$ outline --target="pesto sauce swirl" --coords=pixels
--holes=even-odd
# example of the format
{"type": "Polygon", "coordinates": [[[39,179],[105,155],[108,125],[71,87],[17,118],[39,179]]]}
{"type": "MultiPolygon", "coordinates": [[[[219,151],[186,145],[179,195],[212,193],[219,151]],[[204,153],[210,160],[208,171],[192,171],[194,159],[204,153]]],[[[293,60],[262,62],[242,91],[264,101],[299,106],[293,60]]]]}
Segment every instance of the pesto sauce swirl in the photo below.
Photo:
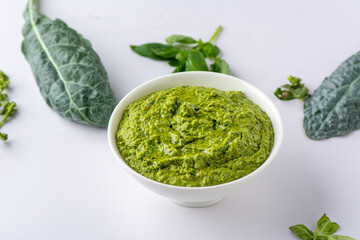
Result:
{"type": "Polygon", "coordinates": [[[153,180],[167,184],[190,187],[197,187],[221,184],[246,176],[262,165],[269,155],[274,144],[274,134],[272,124],[269,118],[261,108],[245,97],[241,91],[230,91],[226,92],[211,88],[192,86],[181,86],[153,93],[132,103],[125,110],[116,135],[117,145],[121,155],[129,166],[142,175],[153,180]]]}

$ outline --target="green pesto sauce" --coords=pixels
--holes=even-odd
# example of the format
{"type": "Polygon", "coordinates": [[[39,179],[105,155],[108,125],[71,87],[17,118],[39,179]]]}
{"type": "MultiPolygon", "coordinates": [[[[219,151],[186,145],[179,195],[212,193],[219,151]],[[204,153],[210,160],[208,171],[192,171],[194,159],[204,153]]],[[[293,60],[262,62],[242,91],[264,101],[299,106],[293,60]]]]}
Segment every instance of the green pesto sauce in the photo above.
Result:
{"type": "Polygon", "coordinates": [[[116,135],[118,149],[128,165],[143,176],[162,183],[180,186],[197,187],[221,184],[238,179],[247,175],[262,165],[269,155],[273,146],[274,135],[271,121],[264,111],[254,103],[247,99],[242,92],[238,91],[223,92],[212,88],[183,86],[156,92],[138,100],[125,109],[116,135]]]}

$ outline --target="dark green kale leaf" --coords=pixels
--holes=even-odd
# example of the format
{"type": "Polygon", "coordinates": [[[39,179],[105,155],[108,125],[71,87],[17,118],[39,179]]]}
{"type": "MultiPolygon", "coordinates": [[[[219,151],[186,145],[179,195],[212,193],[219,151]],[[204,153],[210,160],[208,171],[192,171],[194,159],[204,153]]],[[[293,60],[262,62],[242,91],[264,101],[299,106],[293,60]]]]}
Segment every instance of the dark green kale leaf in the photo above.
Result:
{"type": "Polygon", "coordinates": [[[313,95],[304,101],[304,117],[303,126],[308,137],[315,140],[325,139],[346,134],[358,129],[360,129],[360,51],[342,63],[329,77],[325,78],[319,87],[315,91],[313,95]]]}
{"type": "Polygon", "coordinates": [[[38,12],[35,4],[35,0],[29,0],[24,14],[25,22],[23,29],[23,33],[24,39],[22,43],[22,51],[26,59],[30,65],[41,93],[48,105],[60,115],[73,121],[93,126],[102,127],[107,127],[108,122],[112,112],[118,101],[115,97],[108,81],[108,77],[105,69],[99,57],[93,49],[90,42],[74,30],[68,27],[66,23],[58,19],[52,20],[38,12]]]}

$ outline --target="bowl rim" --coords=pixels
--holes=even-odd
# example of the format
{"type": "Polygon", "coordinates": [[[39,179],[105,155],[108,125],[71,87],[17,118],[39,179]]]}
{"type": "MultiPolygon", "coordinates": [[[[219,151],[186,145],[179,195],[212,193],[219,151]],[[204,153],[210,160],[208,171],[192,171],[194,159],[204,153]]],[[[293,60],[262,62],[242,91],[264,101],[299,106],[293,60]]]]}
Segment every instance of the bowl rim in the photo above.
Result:
{"type": "MultiPolygon", "coordinates": [[[[205,71],[191,71],[189,72],[183,72],[167,74],[156,77],[139,85],[126,94],[119,102],[114,109],[112,113],[109,121],[107,130],[108,140],[112,153],[127,171],[147,182],[150,182],[160,187],[183,190],[187,191],[206,190],[222,188],[245,181],[255,176],[267,167],[273,160],[279,151],[283,140],[283,122],[279,111],[271,99],[264,93],[253,85],[237,77],[225,74],[205,71]],[[123,107],[125,101],[139,90],[155,83],[161,81],[174,75],[204,75],[202,74],[217,75],[220,77],[231,78],[235,79],[245,86],[257,95],[261,95],[272,109],[273,111],[274,118],[278,123],[278,130],[274,135],[274,144],[269,156],[264,162],[264,163],[252,172],[245,176],[225,183],[214,185],[198,187],[177,186],[156,181],[146,177],[137,172],[128,165],[122,157],[116,145],[116,132],[111,131],[113,125],[116,125],[116,130],[122,118],[122,115],[115,123],[115,119],[118,113],[121,109],[125,109],[128,105],[123,107]]],[[[274,125],[273,119],[269,116],[272,123],[274,125]]],[[[153,93],[160,90],[155,90],[149,94],[153,93]]],[[[195,84],[192,86],[201,86],[195,84]]],[[[137,100],[143,97],[143,96],[137,99],[137,100]]]]}

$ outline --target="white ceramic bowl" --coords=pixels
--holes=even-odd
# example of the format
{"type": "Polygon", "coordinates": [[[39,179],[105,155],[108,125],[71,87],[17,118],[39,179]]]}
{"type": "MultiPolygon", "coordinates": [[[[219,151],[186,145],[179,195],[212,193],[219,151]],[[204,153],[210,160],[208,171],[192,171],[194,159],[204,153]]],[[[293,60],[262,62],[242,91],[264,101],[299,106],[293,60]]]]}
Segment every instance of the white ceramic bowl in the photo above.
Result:
{"type": "Polygon", "coordinates": [[[282,142],[283,136],[283,126],[281,117],[276,107],[270,99],[262,92],[250,84],[238,78],[228,75],[210,72],[186,72],[166,75],[148,81],[137,87],[129,93],[122,99],[114,110],[110,119],[108,129],[108,140],[113,153],[128,173],[144,186],[150,190],[170,199],[180,205],[190,207],[203,207],[212,205],[220,201],[230,193],[238,190],[251,179],[264,170],[271,162],[275,157],[278,152],[282,142]],[[243,91],[246,97],[261,107],[271,119],[275,135],[273,148],[267,160],[257,169],[245,177],[226,183],[218,185],[202,187],[183,187],[170,185],[154,181],[141,175],[128,166],[120,154],[116,145],[116,133],[124,110],[131,103],[154,92],[170,88],[185,85],[211,87],[221,90],[226,91],[232,90],[243,91]]]}

